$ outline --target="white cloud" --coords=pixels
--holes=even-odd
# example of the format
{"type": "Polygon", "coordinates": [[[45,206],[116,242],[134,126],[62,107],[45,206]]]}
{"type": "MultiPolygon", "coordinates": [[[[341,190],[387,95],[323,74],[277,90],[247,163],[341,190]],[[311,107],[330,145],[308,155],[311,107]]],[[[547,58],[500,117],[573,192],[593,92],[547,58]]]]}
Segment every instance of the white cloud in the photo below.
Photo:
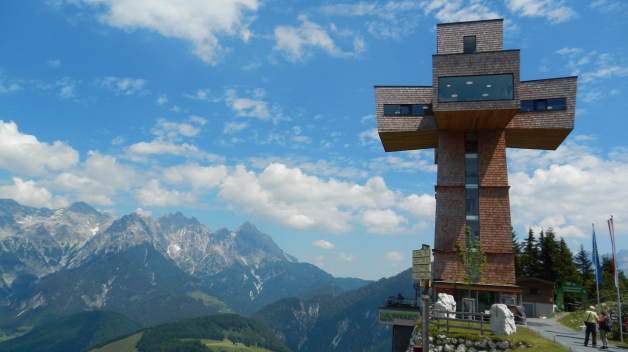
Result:
{"type": "Polygon", "coordinates": [[[312,242],[312,245],[320,247],[324,249],[334,249],[335,247],[333,244],[327,241],[323,240],[319,240],[312,242]]]}
{"type": "Polygon", "coordinates": [[[600,97],[602,93],[600,92],[587,92],[582,98],[583,101],[589,103],[596,100],[600,97]]]}
{"type": "Polygon", "coordinates": [[[157,100],[157,104],[160,105],[162,105],[168,102],[167,95],[163,94],[161,94],[157,100]]]}
{"type": "Polygon", "coordinates": [[[172,108],[168,109],[170,110],[168,111],[177,112],[181,111],[181,107],[177,105],[173,105],[172,108]]]}
{"type": "Polygon", "coordinates": [[[156,31],[164,36],[186,39],[192,42],[194,47],[194,53],[209,64],[215,64],[219,61],[221,53],[225,50],[219,43],[219,37],[225,36],[232,37],[239,37],[246,42],[251,35],[248,25],[256,18],[253,14],[261,4],[256,0],[161,0],[157,1],[151,0],[83,0],[82,2],[106,9],[100,16],[101,21],[105,22],[112,26],[129,30],[144,28],[156,31]]]}
{"type": "Polygon", "coordinates": [[[60,141],[56,141],[51,145],[47,143],[39,142],[35,136],[24,134],[18,131],[18,126],[13,122],[5,122],[0,119],[0,168],[2,168],[16,173],[30,175],[42,174],[46,169],[57,170],[63,170],[74,166],[79,160],[79,153],[66,144],[60,141]]]}
{"type": "Polygon", "coordinates": [[[158,119],[157,124],[151,131],[154,135],[161,136],[166,136],[170,138],[174,138],[181,135],[188,137],[192,137],[196,135],[200,130],[199,128],[192,125],[188,123],[180,123],[168,121],[165,119],[158,119]]]}
{"type": "Polygon", "coordinates": [[[374,128],[369,130],[361,132],[359,135],[360,140],[362,144],[363,145],[367,145],[376,143],[380,141],[380,140],[377,128],[374,128]]]}
{"type": "Polygon", "coordinates": [[[361,122],[365,122],[376,117],[376,115],[367,115],[363,116],[361,120],[363,121],[361,122]]]}
{"type": "Polygon", "coordinates": [[[437,172],[437,165],[434,164],[433,159],[433,152],[427,152],[425,151],[417,150],[415,151],[411,151],[403,152],[372,159],[369,164],[369,168],[373,170],[386,170],[407,171],[412,172],[416,171],[433,172],[437,172]]]}
{"type": "Polygon", "coordinates": [[[404,257],[402,253],[398,252],[389,252],[382,258],[385,259],[393,261],[400,261],[404,260],[404,257]]]}
{"type": "Polygon", "coordinates": [[[557,23],[563,22],[575,16],[576,12],[569,7],[563,5],[564,1],[558,0],[506,0],[506,5],[511,12],[516,13],[523,17],[546,17],[551,21],[557,23]]]}
{"type": "MultiPolygon", "coordinates": [[[[143,79],[136,79],[125,77],[126,78],[110,77],[104,77],[106,78],[96,80],[95,84],[101,87],[114,91],[117,95],[122,94],[127,95],[131,95],[135,93],[142,95],[148,94],[150,92],[142,89],[147,82],[143,79]]],[[[158,101],[159,104],[159,98],[158,101]]]]}
{"type": "Polygon", "coordinates": [[[333,56],[343,55],[343,52],[336,46],[331,38],[321,26],[307,20],[307,16],[301,15],[298,19],[302,22],[301,26],[297,28],[290,26],[278,26],[275,30],[275,36],[276,44],[273,50],[281,51],[288,60],[293,61],[302,61],[311,55],[311,48],[318,48],[333,56]]]}
{"type": "Polygon", "coordinates": [[[57,68],[61,66],[61,64],[60,60],[51,60],[46,62],[46,65],[53,68],[57,68]]]}
{"type": "Polygon", "coordinates": [[[223,132],[224,133],[226,134],[238,132],[248,127],[249,125],[248,123],[244,122],[240,123],[232,122],[226,122],[225,125],[223,132]]]}
{"type": "Polygon", "coordinates": [[[171,141],[164,140],[163,137],[158,137],[150,142],[140,142],[132,145],[127,148],[126,147],[127,157],[135,161],[142,162],[146,161],[145,156],[155,154],[168,154],[194,158],[203,158],[208,154],[198,149],[196,146],[186,143],[176,144],[171,141]]]}
{"type": "Polygon", "coordinates": [[[69,203],[66,198],[58,196],[54,196],[46,189],[42,187],[38,187],[36,181],[25,181],[16,177],[12,177],[14,184],[0,187],[0,198],[7,198],[15,200],[22,205],[36,207],[45,207],[54,209],[67,206],[69,203]]]}
{"type": "Polygon", "coordinates": [[[115,138],[111,141],[111,144],[116,145],[118,145],[124,143],[125,139],[123,136],[119,136],[115,138]]]}
{"type": "Polygon", "coordinates": [[[247,98],[238,98],[235,90],[230,89],[225,92],[225,98],[230,107],[236,112],[237,116],[242,117],[256,117],[262,119],[268,119],[270,115],[267,102],[260,100],[255,100],[247,98]]]}
{"type": "Polygon", "coordinates": [[[343,260],[341,261],[351,262],[356,260],[355,256],[351,254],[348,255],[343,252],[341,252],[338,257],[338,259],[343,260]]]}
{"type": "Polygon", "coordinates": [[[488,7],[484,5],[482,0],[471,0],[467,1],[463,0],[431,0],[421,2],[420,4],[426,15],[427,15],[433,11],[435,12],[434,17],[443,22],[450,22],[473,21],[499,18],[501,17],[497,12],[491,11],[488,7]]]}
{"type": "Polygon", "coordinates": [[[132,212],[137,213],[142,216],[146,217],[150,217],[152,214],[152,212],[147,210],[143,210],[142,208],[138,208],[132,212]]]}
{"type": "Polygon", "coordinates": [[[369,209],[362,212],[361,224],[366,227],[368,232],[383,234],[390,234],[402,231],[403,229],[398,226],[403,223],[408,223],[408,220],[402,216],[397,214],[391,209],[380,210],[376,209],[369,209]]]}
{"type": "Polygon", "coordinates": [[[59,91],[58,96],[62,98],[71,98],[76,97],[76,87],[77,81],[66,77],[66,78],[59,80],[55,83],[55,86],[61,87],[59,91]]]}
{"type": "Polygon", "coordinates": [[[195,189],[210,189],[218,186],[227,175],[227,166],[222,165],[203,167],[196,163],[188,163],[167,168],[162,170],[164,181],[173,184],[182,184],[180,183],[190,184],[195,189]]]}
{"type": "MultiPolygon", "coordinates": [[[[523,168],[509,174],[509,182],[512,186],[510,196],[514,223],[526,226],[553,226],[560,235],[575,237],[589,236],[591,222],[603,223],[611,213],[618,214],[628,213],[628,189],[622,186],[628,178],[628,151],[624,148],[616,148],[607,160],[595,154],[590,148],[573,144],[568,142],[554,151],[542,152],[538,154],[516,153],[512,150],[508,150],[509,164],[530,163],[527,173],[523,168]]],[[[618,221],[618,232],[628,232],[628,225],[618,221]]]]}
{"type": "MultiPolygon", "coordinates": [[[[352,222],[365,219],[363,211],[367,209],[384,209],[392,207],[403,197],[400,193],[389,190],[381,177],[371,177],[363,186],[350,182],[342,182],[332,179],[326,181],[314,176],[309,176],[296,168],[291,169],[282,164],[271,164],[259,174],[247,170],[241,165],[237,166],[233,172],[223,180],[220,186],[219,198],[226,202],[230,208],[239,209],[279,224],[301,230],[322,229],[337,233],[350,231],[352,222]]],[[[364,220],[366,225],[385,226],[391,222],[390,217],[380,216],[381,221],[364,220]]],[[[397,223],[405,221],[397,217],[397,223]]]]}
{"type": "Polygon", "coordinates": [[[135,196],[142,206],[157,206],[162,207],[171,206],[192,205],[198,202],[197,195],[193,192],[181,192],[177,190],[168,190],[162,187],[160,183],[157,179],[151,179],[147,185],[135,191],[135,196]]]}

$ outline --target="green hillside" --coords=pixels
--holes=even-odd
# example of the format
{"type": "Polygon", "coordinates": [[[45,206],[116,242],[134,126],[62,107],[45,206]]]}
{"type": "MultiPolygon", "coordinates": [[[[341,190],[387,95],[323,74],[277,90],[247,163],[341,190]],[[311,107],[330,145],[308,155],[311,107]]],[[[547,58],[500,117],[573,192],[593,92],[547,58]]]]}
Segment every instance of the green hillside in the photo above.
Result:
{"type": "Polygon", "coordinates": [[[77,352],[118,336],[140,329],[142,326],[140,322],[132,320],[122,314],[105,311],[95,311],[91,312],[83,312],[62,318],[52,323],[36,327],[28,333],[19,337],[0,343],[0,351],[5,352],[77,352]]]}
{"type": "Polygon", "coordinates": [[[349,352],[354,351],[385,352],[390,350],[392,333],[389,325],[378,324],[378,309],[386,297],[400,293],[410,299],[415,297],[410,268],[393,277],[386,279],[382,279],[354,290],[344,292],[336,296],[317,296],[308,300],[295,298],[286,298],[268,305],[256,313],[252,317],[263,322],[293,351],[324,352],[332,350],[349,352]]]}
{"type": "Polygon", "coordinates": [[[276,338],[270,330],[262,323],[254,319],[248,318],[235,314],[220,314],[196,318],[185,319],[180,321],[164,324],[146,329],[138,339],[138,334],[122,338],[104,346],[100,346],[91,352],[111,352],[115,351],[134,352],[151,352],[155,351],[166,352],[184,351],[189,352],[203,351],[248,352],[290,352],[280,340],[276,338]],[[133,349],[129,348],[135,340],[136,342],[133,349]]]}

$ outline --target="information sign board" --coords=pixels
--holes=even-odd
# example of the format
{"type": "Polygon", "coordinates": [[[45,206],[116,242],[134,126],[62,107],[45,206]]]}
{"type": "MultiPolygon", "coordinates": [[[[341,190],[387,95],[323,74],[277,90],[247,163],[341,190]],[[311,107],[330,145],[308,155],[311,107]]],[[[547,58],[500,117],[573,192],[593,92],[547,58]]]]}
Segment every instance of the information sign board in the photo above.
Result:
{"type": "Polygon", "coordinates": [[[430,257],[430,250],[428,249],[423,249],[421,250],[413,250],[413,258],[424,257],[430,257]]]}
{"type": "Polygon", "coordinates": [[[429,272],[413,272],[412,275],[412,279],[415,280],[420,280],[425,279],[430,280],[431,278],[431,273],[429,272]]]}
{"type": "Polygon", "coordinates": [[[417,258],[413,258],[412,264],[414,265],[421,264],[430,264],[430,257],[415,257],[417,258]]]}
{"type": "Polygon", "coordinates": [[[424,264],[421,264],[417,265],[413,265],[413,272],[431,272],[431,266],[430,264],[422,265],[424,264]]]}

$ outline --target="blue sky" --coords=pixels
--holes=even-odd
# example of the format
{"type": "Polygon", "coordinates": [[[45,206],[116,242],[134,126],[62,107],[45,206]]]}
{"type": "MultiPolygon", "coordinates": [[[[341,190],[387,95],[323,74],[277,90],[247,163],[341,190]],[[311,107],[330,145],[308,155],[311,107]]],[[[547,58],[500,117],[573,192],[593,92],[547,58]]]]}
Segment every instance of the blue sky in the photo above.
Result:
{"type": "Polygon", "coordinates": [[[538,0],[436,0],[376,2],[318,2],[243,0],[35,0],[1,2],[0,12],[0,197],[13,198],[25,205],[58,208],[79,200],[118,216],[136,211],[156,217],[176,210],[197,218],[213,230],[224,227],[234,230],[249,219],[298,260],[313,263],[335,275],[373,279],[393,275],[410,266],[411,250],[433,242],[436,170],[432,150],[384,153],[376,131],[373,85],[430,85],[432,55],[436,53],[436,23],[497,18],[505,18],[504,49],[521,49],[521,79],[528,80],[579,75],[576,128],[557,151],[508,150],[513,225],[522,238],[529,226],[538,229],[553,226],[575,251],[581,242],[590,249],[591,222],[596,222],[601,253],[611,252],[605,220],[615,213],[618,248],[626,248],[628,225],[628,146],[626,142],[628,78],[628,3],[618,0],[576,1],[538,0]]]}

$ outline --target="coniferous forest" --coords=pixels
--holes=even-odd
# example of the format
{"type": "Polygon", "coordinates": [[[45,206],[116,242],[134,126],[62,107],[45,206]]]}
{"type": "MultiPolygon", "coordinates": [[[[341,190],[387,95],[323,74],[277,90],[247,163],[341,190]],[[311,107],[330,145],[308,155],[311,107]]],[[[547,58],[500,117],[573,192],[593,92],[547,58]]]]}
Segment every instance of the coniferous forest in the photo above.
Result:
{"type": "MultiPolygon", "coordinates": [[[[517,234],[513,231],[513,244],[515,255],[515,272],[517,278],[534,277],[556,283],[557,288],[568,282],[573,282],[583,286],[590,299],[594,299],[596,295],[595,270],[590,252],[585,251],[584,247],[581,243],[576,253],[572,251],[562,237],[558,238],[551,227],[542,231],[536,237],[532,228],[529,229],[527,237],[522,240],[517,239],[517,234]]],[[[613,263],[610,255],[601,255],[600,262],[603,283],[599,288],[601,297],[611,296],[610,300],[615,300],[616,290],[613,273],[613,263]]],[[[628,290],[628,280],[621,269],[619,275],[620,291],[628,290]]],[[[572,303],[580,300],[580,295],[571,293],[565,293],[565,303],[572,303]]]]}

